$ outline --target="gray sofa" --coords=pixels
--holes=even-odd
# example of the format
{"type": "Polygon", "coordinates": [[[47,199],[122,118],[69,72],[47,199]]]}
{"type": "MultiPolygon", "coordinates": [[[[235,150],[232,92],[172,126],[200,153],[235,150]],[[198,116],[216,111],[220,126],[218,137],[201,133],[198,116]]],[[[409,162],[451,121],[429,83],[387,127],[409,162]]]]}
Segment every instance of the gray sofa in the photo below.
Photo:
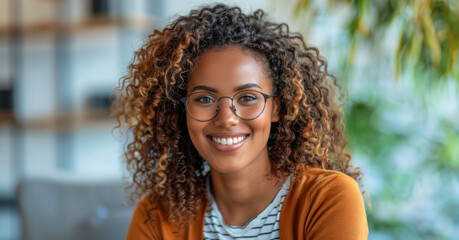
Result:
{"type": "Polygon", "coordinates": [[[95,239],[124,239],[127,230],[134,206],[126,206],[128,201],[125,196],[124,187],[120,176],[102,177],[62,174],[51,176],[33,177],[22,179],[18,186],[17,195],[19,211],[21,222],[21,238],[25,240],[82,239],[88,240],[95,239]]]}

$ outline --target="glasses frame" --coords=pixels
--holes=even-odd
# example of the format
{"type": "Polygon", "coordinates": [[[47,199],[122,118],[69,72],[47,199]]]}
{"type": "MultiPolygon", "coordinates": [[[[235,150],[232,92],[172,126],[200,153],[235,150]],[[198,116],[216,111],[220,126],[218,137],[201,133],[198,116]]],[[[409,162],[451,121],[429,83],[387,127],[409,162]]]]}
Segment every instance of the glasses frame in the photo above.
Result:
{"type": "Polygon", "coordinates": [[[241,119],[246,120],[253,120],[257,118],[263,113],[266,106],[266,101],[270,98],[276,97],[273,95],[269,95],[259,91],[255,90],[244,90],[238,92],[234,94],[232,98],[228,96],[224,96],[220,97],[212,93],[204,92],[195,92],[188,95],[180,99],[181,102],[184,103],[186,109],[189,115],[194,119],[201,122],[207,122],[212,120],[218,115],[220,108],[220,100],[224,98],[227,98],[231,100],[231,109],[236,116],[241,119]],[[263,109],[256,117],[250,118],[243,118],[238,115],[236,111],[236,107],[234,106],[233,101],[234,97],[243,92],[256,92],[261,94],[264,98],[264,104],[263,109]],[[216,97],[217,101],[217,108],[214,116],[208,120],[200,120],[193,116],[189,110],[187,105],[187,101],[191,96],[195,94],[199,94],[200,93],[207,93],[216,97]]]}

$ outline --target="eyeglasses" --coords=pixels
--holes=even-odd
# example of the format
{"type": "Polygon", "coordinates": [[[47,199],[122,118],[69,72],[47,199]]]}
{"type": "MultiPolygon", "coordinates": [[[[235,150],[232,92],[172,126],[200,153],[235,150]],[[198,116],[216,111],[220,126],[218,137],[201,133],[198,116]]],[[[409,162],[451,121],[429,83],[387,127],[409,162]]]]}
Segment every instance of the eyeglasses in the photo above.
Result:
{"type": "Polygon", "coordinates": [[[207,92],[196,92],[182,98],[181,101],[185,104],[187,111],[194,120],[203,122],[213,120],[217,115],[220,108],[220,99],[227,98],[231,100],[231,108],[235,115],[244,120],[252,120],[260,116],[264,110],[267,100],[273,96],[254,90],[244,90],[236,93],[233,97],[223,96],[219,98],[214,94],[207,92]]]}

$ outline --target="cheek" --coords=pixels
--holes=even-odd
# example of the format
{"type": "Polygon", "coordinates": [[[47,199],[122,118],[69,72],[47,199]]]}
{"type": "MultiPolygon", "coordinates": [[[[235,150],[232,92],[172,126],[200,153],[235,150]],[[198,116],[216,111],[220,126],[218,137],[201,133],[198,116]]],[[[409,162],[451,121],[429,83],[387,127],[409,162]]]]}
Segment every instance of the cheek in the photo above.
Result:
{"type": "Polygon", "coordinates": [[[251,125],[254,132],[260,132],[264,137],[268,138],[270,133],[271,125],[271,113],[265,112],[267,113],[262,114],[259,118],[252,120],[251,121],[251,125]]]}
{"type": "Polygon", "coordinates": [[[202,131],[204,127],[200,125],[202,125],[202,123],[198,122],[193,119],[189,119],[191,118],[187,116],[187,126],[189,135],[192,142],[195,147],[200,144],[197,144],[198,140],[199,141],[200,136],[202,136],[202,131]]]}
{"type": "Polygon", "coordinates": [[[194,137],[194,132],[196,127],[194,125],[190,120],[188,116],[187,117],[187,126],[188,132],[190,136],[191,139],[195,138],[194,137]]]}

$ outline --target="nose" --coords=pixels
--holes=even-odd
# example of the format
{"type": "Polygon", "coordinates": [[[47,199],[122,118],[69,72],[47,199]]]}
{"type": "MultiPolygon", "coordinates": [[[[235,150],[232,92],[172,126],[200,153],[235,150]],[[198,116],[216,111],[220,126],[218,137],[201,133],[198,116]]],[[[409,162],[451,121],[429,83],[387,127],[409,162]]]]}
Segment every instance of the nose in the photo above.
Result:
{"type": "Polygon", "coordinates": [[[226,127],[226,128],[237,124],[239,120],[239,118],[235,113],[236,110],[232,104],[232,99],[228,97],[222,97],[219,101],[219,109],[215,118],[214,121],[217,126],[226,127]]]}

